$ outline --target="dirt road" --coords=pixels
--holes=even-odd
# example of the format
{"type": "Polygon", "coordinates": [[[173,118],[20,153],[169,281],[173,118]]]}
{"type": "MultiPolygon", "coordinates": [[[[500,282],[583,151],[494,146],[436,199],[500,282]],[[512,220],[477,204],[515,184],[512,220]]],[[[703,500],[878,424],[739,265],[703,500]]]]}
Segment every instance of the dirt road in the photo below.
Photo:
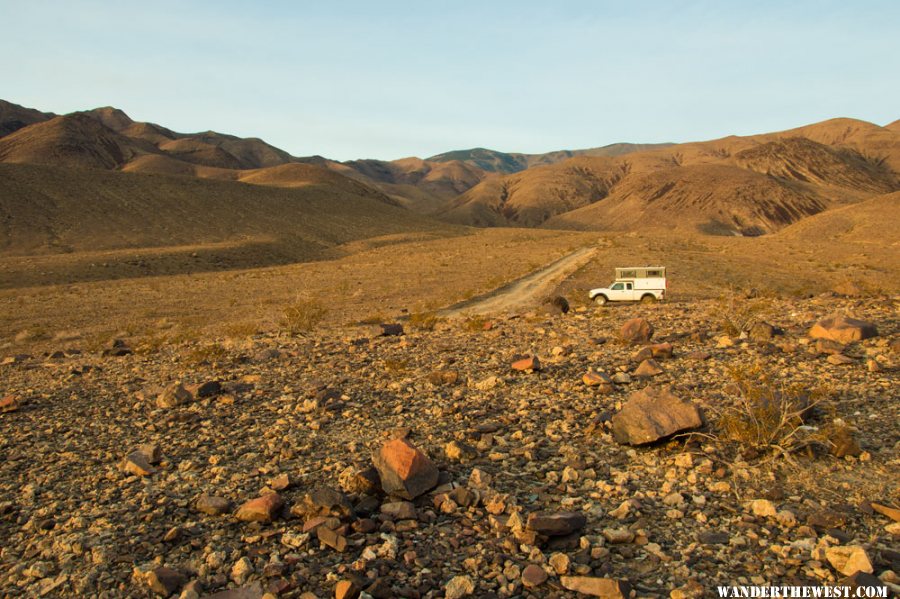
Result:
{"type": "Polygon", "coordinates": [[[587,247],[578,250],[542,268],[487,293],[450,306],[439,313],[442,317],[453,317],[463,315],[498,313],[516,310],[542,300],[568,276],[586,264],[597,253],[597,248],[587,247]]]}

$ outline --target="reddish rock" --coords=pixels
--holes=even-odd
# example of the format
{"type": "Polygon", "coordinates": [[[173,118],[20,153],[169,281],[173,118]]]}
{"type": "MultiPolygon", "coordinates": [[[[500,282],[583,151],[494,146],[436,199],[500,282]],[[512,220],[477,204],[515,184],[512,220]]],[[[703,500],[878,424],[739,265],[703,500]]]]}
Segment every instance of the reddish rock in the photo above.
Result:
{"type": "Polygon", "coordinates": [[[344,536],[326,526],[318,526],[315,530],[317,537],[321,543],[339,552],[345,552],[347,545],[347,541],[344,536]]]}
{"type": "Polygon", "coordinates": [[[584,374],[582,380],[584,384],[591,387],[596,386],[612,386],[612,379],[605,373],[599,373],[590,369],[588,372],[584,374]]]}
{"type": "Polygon", "coordinates": [[[665,373],[665,370],[654,359],[650,358],[643,361],[635,370],[633,374],[638,377],[653,377],[665,373]]]}
{"type": "Polygon", "coordinates": [[[582,576],[562,576],[560,580],[564,588],[591,596],[609,599],[627,599],[630,595],[631,589],[628,582],[614,579],[582,576]]]}
{"type": "Polygon", "coordinates": [[[874,324],[853,318],[837,314],[833,314],[817,322],[809,331],[809,337],[816,339],[828,339],[845,344],[878,336],[878,331],[874,324]]]}
{"type": "Polygon", "coordinates": [[[548,574],[540,567],[534,564],[530,564],[524,568],[521,576],[522,584],[527,588],[533,588],[541,585],[547,580],[548,574]]]}
{"type": "Polygon", "coordinates": [[[12,395],[8,395],[0,399],[0,413],[5,413],[12,412],[18,410],[20,406],[20,402],[17,397],[12,395]]]}
{"type": "Polygon", "coordinates": [[[356,585],[354,581],[350,580],[341,580],[336,585],[334,595],[335,599],[357,599],[361,592],[360,587],[356,585]]]}
{"type": "Polygon", "coordinates": [[[276,493],[271,493],[248,501],[239,507],[235,514],[237,519],[249,522],[253,521],[267,523],[272,521],[277,515],[277,513],[283,505],[283,499],[276,493]]]}
{"type": "Polygon", "coordinates": [[[385,493],[410,500],[421,495],[438,484],[438,469],[427,456],[404,439],[393,439],[384,443],[373,455],[373,463],[379,474],[382,487],[385,493]]]}
{"type": "Polygon", "coordinates": [[[541,367],[539,360],[536,356],[531,356],[514,361],[511,366],[513,370],[522,371],[539,371],[541,367]]]}
{"type": "Polygon", "coordinates": [[[656,344],[650,346],[652,357],[658,359],[668,359],[672,357],[674,352],[674,349],[672,344],[668,342],[656,344]]]}
{"type": "Polygon", "coordinates": [[[702,420],[698,409],[691,403],[675,396],[668,387],[658,388],[648,387],[631,394],[620,412],[612,417],[612,430],[615,440],[620,443],[635,445],[647,444],[680,432],[696,428],[702,425],[702,420]]]}
{"type": "Polygon", "coordinates": [[[620,337],[624,342],[634,344],[645,343],[649,342],[652,337],[654,332],[654,328],[646,319],[640,318],[634,318],[625,322],[620,330],[620,337]]]}

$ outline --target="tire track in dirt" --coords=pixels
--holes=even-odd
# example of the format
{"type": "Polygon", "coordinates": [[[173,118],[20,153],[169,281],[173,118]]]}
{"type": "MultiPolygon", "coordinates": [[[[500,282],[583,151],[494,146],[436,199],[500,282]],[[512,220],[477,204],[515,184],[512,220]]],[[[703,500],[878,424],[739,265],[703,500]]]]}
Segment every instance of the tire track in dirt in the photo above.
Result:
{"type": "Polygon", "coordinates": [[[591,260],[599,249],[586,246],[551,263],[544,267],[489,292],[450,306],[439,312],[440,316],[449,318],[465,315],[500,313],[523,308],[546,296],[568,276],[582,267],[591,260]]]}

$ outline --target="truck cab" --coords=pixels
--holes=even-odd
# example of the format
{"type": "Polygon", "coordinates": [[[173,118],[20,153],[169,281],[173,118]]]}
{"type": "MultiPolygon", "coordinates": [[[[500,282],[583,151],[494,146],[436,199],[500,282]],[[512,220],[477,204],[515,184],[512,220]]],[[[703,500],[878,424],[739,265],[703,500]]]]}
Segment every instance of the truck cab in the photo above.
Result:
{"type": "Polygon", "coordinates": [[[630,267],[616,268],[616,279],[608,287],[592,289],[589,293],[589,298],[601,306],[609,302],[623,302],[640,301],[644,303],[652,303],[665,299],[667,286],[666,272],[665,267],[658,266],[650,267],[630,267]]]}

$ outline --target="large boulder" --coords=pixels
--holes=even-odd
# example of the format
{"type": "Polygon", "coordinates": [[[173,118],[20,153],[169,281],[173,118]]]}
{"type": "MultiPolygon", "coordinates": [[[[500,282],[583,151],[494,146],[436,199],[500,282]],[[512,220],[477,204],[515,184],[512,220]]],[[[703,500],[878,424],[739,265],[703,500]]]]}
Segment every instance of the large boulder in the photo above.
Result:
{"type": "Polygon", "coordinates": [[[385,493],[410,500],[421,495],[437,485],[439,475],[437,467],[424,453],[410,444],[407,440],[398,438],[387,441],[373,453],[373,463],[379,474],[382,487],[385,493]]]}
{"type": "Polygon", "coordinates": [[[814,339],[827,339],[845,344],[878,336],[878,332],[875,324],[838,314],[834,314],[824,318],[815,324],[809,331],[810,337],[814,339]]]}
{"type": "Polygon", "coordinates": [[[620,337],[624,342],[633,344],[648,343],[654,334],[654,328],[646,319],[640,318],[634,318],[625,322],[620,330],[620,337]]]}
{"type": "Polygon", "coordinates": [[[651,443],[680,432],[696,428],[702,426],[702,418],[696,406],[690,402],[681,399],[674,395],[668,387],[660,388],[647,387],[631,394],[622,409],[612,419],[612,432],[616,441],[623,444],[636,445],[651,443]]]}

